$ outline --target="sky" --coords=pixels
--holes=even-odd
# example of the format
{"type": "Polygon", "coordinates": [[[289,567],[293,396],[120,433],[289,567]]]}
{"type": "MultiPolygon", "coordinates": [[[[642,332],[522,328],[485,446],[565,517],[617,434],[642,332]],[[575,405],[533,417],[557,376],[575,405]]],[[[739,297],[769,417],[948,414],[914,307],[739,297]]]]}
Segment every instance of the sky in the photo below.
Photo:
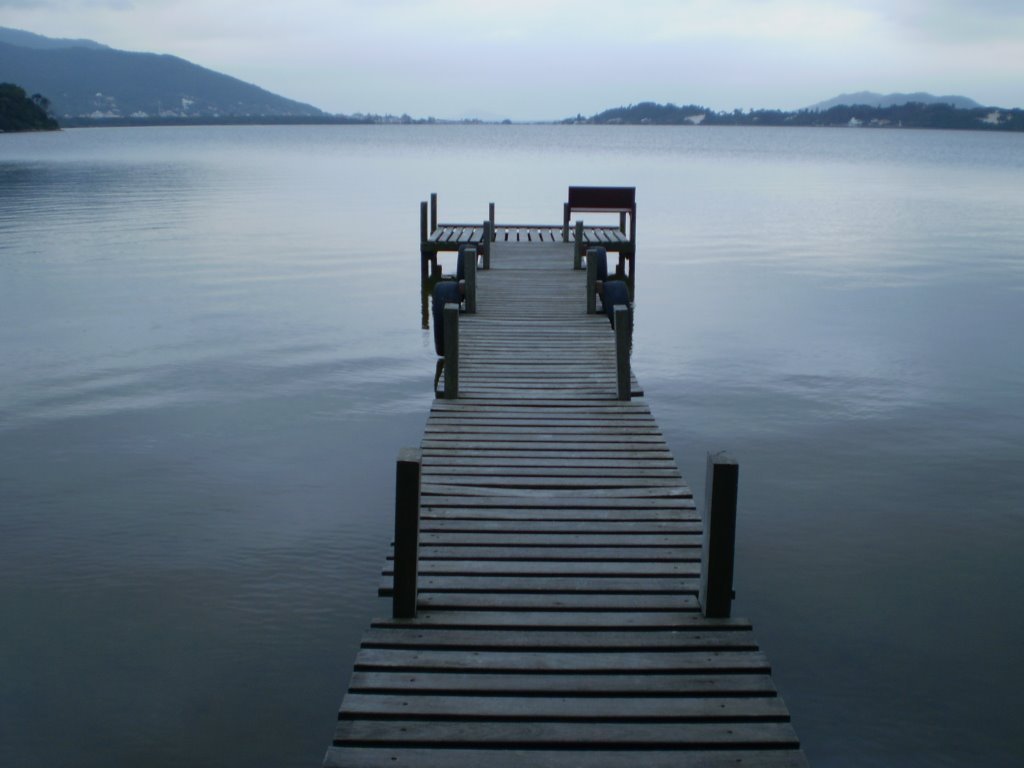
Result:
{"type": "Polygon", "coordinates": [[[558,119],[644,101],[702,105],[715,110],[805,107],[840,94],[866,90],[884,93],[926,91],[938,95],[965,95],[987,105],[1024,108],[1024,0],[589,0],[278,0],[0,0],[0,25],[54,37],[88,38],[121,49],[172,54],[333,113],[409,114],[416,117],[534,120],[558,119]]]}

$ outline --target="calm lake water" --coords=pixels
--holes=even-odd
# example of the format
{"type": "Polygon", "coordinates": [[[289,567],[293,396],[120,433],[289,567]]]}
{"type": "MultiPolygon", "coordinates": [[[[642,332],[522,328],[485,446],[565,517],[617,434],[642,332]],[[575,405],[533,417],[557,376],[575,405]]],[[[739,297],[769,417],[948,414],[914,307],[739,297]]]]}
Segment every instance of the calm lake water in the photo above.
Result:
{"type": "Polygon", "coordinates": [[[493,200],[500,221],[558,222],[568,184],[636,185],[639,207],[635,368],[685,474],[702,498],[704,451],[728,448],[741,463],[735,614],[751,618],[814,766],[1020,766],[1024,760],[1019,718],[1024,676],[1024,136],[972,133],[804,129],[395,126],[95,129],[0,139],[0,766],[317,766],[327,748],[358,640],[371,616],[389,610],[374,594],[392,523],[393,463],[399,447],[418,443],[430,403],[435,357],[419,318],[418,202],[437,190],[443,219],[483,220],[493,200]]]}

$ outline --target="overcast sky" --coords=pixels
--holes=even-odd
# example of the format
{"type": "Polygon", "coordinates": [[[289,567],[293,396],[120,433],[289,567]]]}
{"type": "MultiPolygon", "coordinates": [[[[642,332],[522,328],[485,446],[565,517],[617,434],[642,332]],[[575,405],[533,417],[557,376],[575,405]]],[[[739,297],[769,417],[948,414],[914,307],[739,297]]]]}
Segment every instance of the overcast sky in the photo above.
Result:
{"type": "Polygon", "coordinates": [[[716,110],[763,108],[797,109],[845,92],[864,90],[966,95],[988,105],[1024,107],[1024,0],[565,0],[280,0],[0,0],[0,24],[54,37],[86,37],[122,49],[170,53],[332,112],[409,113],[415,117],[553,119],[644,101],[702,104],[716,110]]]}

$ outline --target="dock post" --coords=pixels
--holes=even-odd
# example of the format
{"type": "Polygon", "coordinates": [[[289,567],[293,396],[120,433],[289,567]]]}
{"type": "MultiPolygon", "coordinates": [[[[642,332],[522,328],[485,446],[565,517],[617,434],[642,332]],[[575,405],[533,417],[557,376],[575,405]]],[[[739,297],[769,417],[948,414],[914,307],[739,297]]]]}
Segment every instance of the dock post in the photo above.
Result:
{"type": "Polygon", "coordinates": [[[430,198],[430,221],[431,233],[437,230],[437,193],[431,193],[430,198]]]}
{"type": "Polygon", "coordinates": [[[586,292],[587,292],[586,300],[587,314],[596,314],[596,293],[597,271],[597,260],[591,257],[590,251],[588,251],[587,268],[586,292]]]}
{"type": "Polygon", "coordinates": [[[491,245],[494,238],[494,228],[493,219],[484,222],[483,255],[483,269],[487,270],[490,269],[490,263],[491,245]]]}
{"type": "Polygon", "coordinates": [[[613,315],[616,346],[617,396],[620,401],[629,401],[631,397],[630,354],[632,325],[628,306],[616,304],[613,308],[613,315]]]}
{"type": "Polygon", "coordinates": [[[619,229],[622,234],[626,234],[626,218],[627,214],[624,212],[620,212],[619,217],[619,229]]]}
{"type": "Polygon", "coordinates": [[[702,563],[702,572],[699,599],[703,615],[709,618],[730,618],[733,595],[733,582],[738,472],[738,463],[723,451],[713,454],[709,452],[707,456],[702,563]]]}
{"type": "Polygon", "coordinates": [[[466,314],[474,314],[476,311],[476,281],[477,259],[477,252],[475,246],[463,246],[461,249],[463,258],[466,314]]]}
{"type": "Polygon", "coordinates": [[[578,270],[582,268],[583,238],[583,220],[577,220],[575,226],[574,260],[574,269],[578,270]]]}
{"type": "Polygon", "coordinates": [[[456,399],[458,395],[458,339],[459,305],[453,302],[444,304],[443,314],[444,318],[444,399],[456,399]]]}
{"type": "Polygon", "coordinates": [[[489,220],[491,228],[492,233],[494,228],[495,222],[495,203],[491,202],[489,205],[489,220]]]}
{"type": "Polygon", "coordinates": [[[429,255],[426,246],[429,237],[427,215],[427,201],[422,201],[420,205],[420,216],[421,264],[421,284],[426,285],[429,275],[428,265],[429,255]]]}
{"type": "Polygon", "coordinates": [[[417,608],[418,550],[419,528],[421,464],[422,460],[421,451],[415,448],[404,448],[399,453],[396,468],[393,603],[393,618],[415,618],[417,608]]]}

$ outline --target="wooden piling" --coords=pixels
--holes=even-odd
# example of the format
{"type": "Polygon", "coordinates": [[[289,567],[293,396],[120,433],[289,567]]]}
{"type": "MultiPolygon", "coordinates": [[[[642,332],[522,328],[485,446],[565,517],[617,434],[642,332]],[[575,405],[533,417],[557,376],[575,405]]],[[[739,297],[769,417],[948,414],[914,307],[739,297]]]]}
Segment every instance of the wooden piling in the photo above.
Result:
{"type": "Polygon", "coordinates": [[[394,555],[394,580],[392,606],[393,618],[416,618],[418,587],[419,519],[420,515],[421,471],[422,458],[420,448],[405,448],[400,451],[396,466],[394,555]]]}
{"type": "Polygon", "coordinates": [[[438,208],[437,203],[437,193],[431,193],[430,198],[430,222],[431,232],[436,231],[437,227],[437,212],[438,208]]]}
{"type": "Polygon", "coordinates": [[[584,225],[582,220],[577,220],[575,226],[574,261],[574,269],[578,270],[582,268],[583,238],[584,225]]]}
{"type": "Polygon", "coordinates": [[[586,296],[586,305],[588,314],[596,314],[596,297],[597,264],[591,253],[594,249],[588,250],[587,265],[586,296]]]}
{"type": "Polygon", "coordinates": [[[616,352],[617,386],[617,396],[620,401],[629,401],[631,397],[630,352],[632,329],[632,324],[628,306],[622,305],[614,305],[613,312],[616,352]]]}
{"type": "Polygon", "coordinates": [[[493,219],[484,222],[483,253],[483,269],[490,270],[490,260],[492,245],[494,238],[494,226],[493,219]]]}
{"type": "Polygon", "coordinates": [[[474,246],[464,246],[461,250],[464,267],[465,299],[466,309],[467,314],[476,314],[476,292],[477,251],[474,246]]]}
{"type": "Polygon", "coordinates": [[[456,399],[458,395],[459,313],[459,305],[455,303],[446,303],[443,310],[444,324],[444,399],[456,399]]]}
{"type": "Polygon", "coordinates": [[[738,474],[738,463],[724,452],[707,455],[702,563],[702,575],[699,594],[699,601],[704,616],[710,618],[730,618],[732,601],[738,474]]]}

